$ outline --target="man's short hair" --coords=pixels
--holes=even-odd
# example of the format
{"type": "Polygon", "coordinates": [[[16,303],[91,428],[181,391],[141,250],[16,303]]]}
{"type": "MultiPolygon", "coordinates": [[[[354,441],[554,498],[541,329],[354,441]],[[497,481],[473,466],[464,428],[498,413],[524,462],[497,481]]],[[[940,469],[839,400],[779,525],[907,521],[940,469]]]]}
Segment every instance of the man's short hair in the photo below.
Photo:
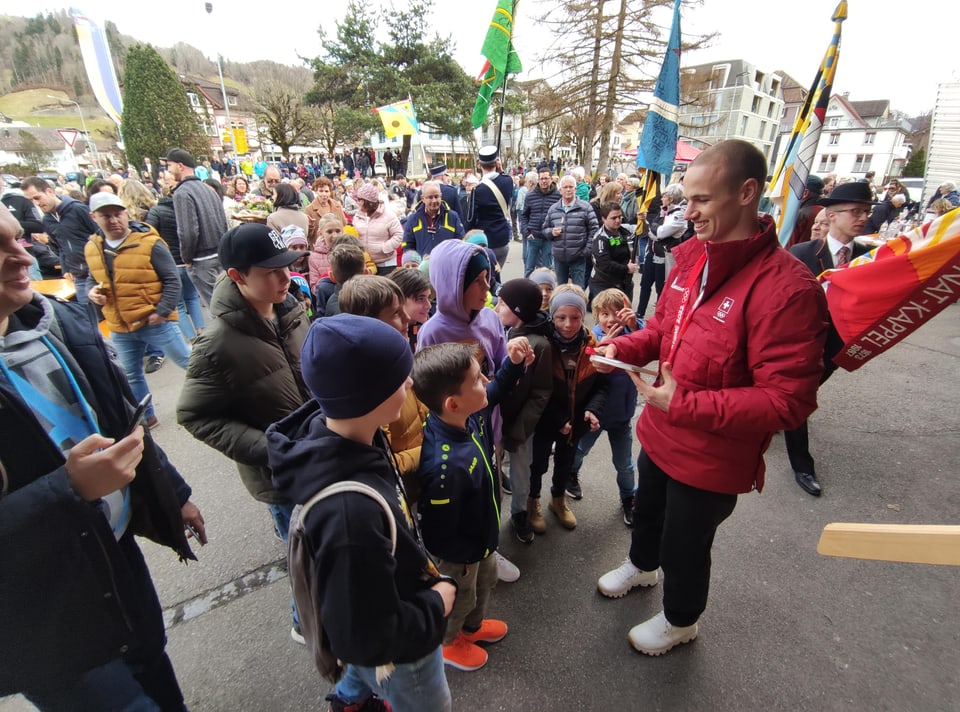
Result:
{"type": "Polygon", "coordinates": [[[358,246],[350,244],[339,244],[330,251],[330,269],[332,277],[337,284],[344,285],[353,277],[363,274],[365,269],[365,262],[363,250],[358,246]]]}
{"type": "Polygon", "coordinates": [[[383,310],[393,305],[395,298],[400,305],[405,301],[402,290],[396,283],[387,277],[372,275],[358,275],[344,284],[339,297],[339,306],[341,312],[377,318],[383,310]]]}
{"type": "Polygon", "coordinates": [[[22,181],[20,187],[22,191],[32,187],[39,192],[44,192],[48,190],[53,190],[54,186],[44,179],[36,176],[26,178],[22,181]]]}
{"type": "Polygon", "coordinates": [[[575,176],[571,175],[565,175],[560,178],[558,182],[558,187],[562,186],[560,184],[564,183],[564,181],[568,182],[573,181],[575,188],[577,180],[575,176]]]}
{"type": "Polygon", "coordinates": [[[622,290],[615,288],[609,288],[598,293],[594,298],[591,307],[592,312],[595,316],[603,311],[615,314],[624,308],[629,308],[630,302],[627,296],[622,290]]]}
{"type": "Polygon", "coordinates": [[[460,393],[464,380],[469,372],[475,356],[475,349],[469,345],[460,343],[441,343],[424,348],[415,355],[412,375],[414,392],[418,399],[435,413],[442,414],[445,399],[460,393]]]}
{"type": "Polygon", "coordinates": [[[607,201],[600,204],[600,212],[601,218],[607,218],[611,212],[616,211],[622,211],[622,207],[620,203],[612,201],[607,201]]]}
{"type": "Polygon", "coordinates": [[[694,160],[691,166],[704,165],[715,165],[721,168],[730,188],[737,189],[746,181],[752,179],[756,181],[758,187],[757,194],[758,203],[766,182],[767,168],[767,162],[762,152],[752,144],[737,138],[720,142],[709,147],[694,160]]]}

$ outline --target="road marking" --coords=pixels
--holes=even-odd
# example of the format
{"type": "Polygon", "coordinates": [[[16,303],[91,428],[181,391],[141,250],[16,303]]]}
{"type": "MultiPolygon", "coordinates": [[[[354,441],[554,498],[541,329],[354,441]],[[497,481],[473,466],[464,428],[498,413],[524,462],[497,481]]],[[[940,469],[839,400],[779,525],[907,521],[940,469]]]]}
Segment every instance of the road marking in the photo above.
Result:
{"type": "Polygon", "coordinates": [[[197,596],[164,609],[163,614],[165,630],[197,617],[229,603],[239,598],[287,577],[286,556],[273,562],[264,565],[216,588],[207,591],[197,596]]]}

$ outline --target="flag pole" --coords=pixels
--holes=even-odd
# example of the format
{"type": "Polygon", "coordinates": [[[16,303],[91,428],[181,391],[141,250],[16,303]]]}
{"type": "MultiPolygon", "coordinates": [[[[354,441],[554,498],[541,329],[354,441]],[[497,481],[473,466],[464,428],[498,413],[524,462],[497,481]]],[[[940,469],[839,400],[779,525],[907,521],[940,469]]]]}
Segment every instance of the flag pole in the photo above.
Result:
{"type": "MultiPolygon", "coordinates": [[[[497,134],[496,145],[498,153],[500,152],[506,100],[506,93],[509,73],[505,72],[502,90],[501,107],[497,134]]],[[[507,53],[507,58],[514,51],[512,39],[512,27],[511,29],[510,40],[507,53]]],[[[518,0],[514,0],[512,6],[511,17],[515,16],[518,0]]],[[[509,66],[509,58],[506,65],[509,66]]]]}
{"type": "MultiPolygon", "coordinates": [[[[426,175],[429,177],[429,165],[424,143],[421,132],[419,130],[419,119],[416,123],[417,127],[417,137],[419,141],[426,175]]],[[[412,107],[413,105],[411,96],[408,92],[408,101],[412,107]]]]}

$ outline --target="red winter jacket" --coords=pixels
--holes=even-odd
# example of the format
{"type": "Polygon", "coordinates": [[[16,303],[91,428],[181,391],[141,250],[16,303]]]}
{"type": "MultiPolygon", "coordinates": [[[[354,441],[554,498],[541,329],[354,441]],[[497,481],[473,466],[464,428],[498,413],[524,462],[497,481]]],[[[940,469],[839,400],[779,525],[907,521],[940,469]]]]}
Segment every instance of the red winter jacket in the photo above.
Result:
{"type": "MultiPolygon", "coordinates": [[[[764,215],[759,233],[749,239],[715,244],[692,239],[673,250],[677,261],[653,316],[643,330],[615,339],[618,359],[641,365],[657,359],[668,360],[677,310],[692,270],[706,249],[709,255],[706,288],[676,351],[672,370],[678,385],[667,412],[646,405],[636,427],[638,437],[651,460],[675,480],[712,492],[735,494],[762,489],[765,469],[763,455],[776,431],[795,429],[816,409],[816,394],[823,367],[822,358],[827,325],[827,310],[823,290],[802,263],[780,247],[772,220],[764,215]]],[[[690,306],[696,301],[696,286],[690,299],[690,306]]]]}

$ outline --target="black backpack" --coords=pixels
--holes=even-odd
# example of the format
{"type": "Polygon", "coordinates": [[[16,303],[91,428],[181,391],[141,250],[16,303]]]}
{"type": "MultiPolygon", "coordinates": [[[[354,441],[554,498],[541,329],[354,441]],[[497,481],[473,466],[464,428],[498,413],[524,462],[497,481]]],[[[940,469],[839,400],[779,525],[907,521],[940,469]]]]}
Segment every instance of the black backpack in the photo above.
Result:
{"type": "Polygon", "coordinates": [[[369,485],[348,479],[323,488],[303,504],[295,507],[291,516],[288,543],[288,572],[304,639],[313,656],[316,667],[320,674],[332,682],[337,682],[343,674],[345,666],[331,651],[328,639],[322,627],[321,609],[318,594],[319,584],[314,565],[314,552],[304,531],[304,523],[307,514],[314,504],[326,498],[347,492],[361,493],[377,501],[385,512],[389,523],[391,543],[391,554],[395,554],[397,539],[396,520],[390,507],[383,495],[369,485]]]}

